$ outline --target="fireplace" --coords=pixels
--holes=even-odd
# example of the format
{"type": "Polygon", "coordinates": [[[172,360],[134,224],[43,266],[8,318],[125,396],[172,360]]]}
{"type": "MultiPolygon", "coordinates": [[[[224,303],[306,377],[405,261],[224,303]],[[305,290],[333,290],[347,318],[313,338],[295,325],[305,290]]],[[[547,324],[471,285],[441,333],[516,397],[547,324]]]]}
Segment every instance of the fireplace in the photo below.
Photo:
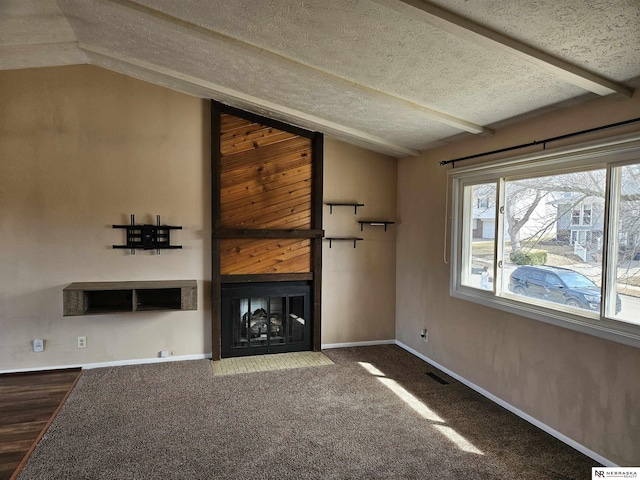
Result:
{"type": "Polygon", "coordinates": [[[212,131],[212,275],[211,298],[212,324],[212,359],[259,354],[321,349],[321,309],[323,214],[322,177],[323,135],[212,101],[211,121],[212,131]]]}
{"type": "Polygon", "coordinates": [[[311,346],[311,288],[307,282],[273,282],[271,283],[241,284],[227,284],[222,286],[221,305],[222,336],[221,343],[222,357],[228,357],[310,350],[311,346]]]}

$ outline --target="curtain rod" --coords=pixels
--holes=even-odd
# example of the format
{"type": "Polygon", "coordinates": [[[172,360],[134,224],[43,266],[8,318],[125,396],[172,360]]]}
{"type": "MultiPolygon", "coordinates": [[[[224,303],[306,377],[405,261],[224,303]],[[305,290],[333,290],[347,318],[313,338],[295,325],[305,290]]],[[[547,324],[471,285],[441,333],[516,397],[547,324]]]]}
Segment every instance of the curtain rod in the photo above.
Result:
{"type": "Polygon", "coordinates": [[[555,141],[571,137],[589,133],[616,127],[634,123],[640,122],[640,117],[632,119],[585,130],[584,130],[541,140],[486,152],[444,161],[440,161],[441,166],[452,164],[458,161],[462,161],[477,158],[493,154],[500,153],[542,144],[546,149],[546,143],[555,141]]]}

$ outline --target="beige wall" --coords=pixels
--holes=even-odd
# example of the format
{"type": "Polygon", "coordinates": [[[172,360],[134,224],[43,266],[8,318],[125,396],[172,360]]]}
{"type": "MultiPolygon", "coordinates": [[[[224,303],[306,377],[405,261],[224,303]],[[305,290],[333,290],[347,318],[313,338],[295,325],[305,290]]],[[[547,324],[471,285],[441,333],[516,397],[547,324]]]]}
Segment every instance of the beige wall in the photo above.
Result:
{"type": "Polygon", "coordinates": [[[165,348],[177,356],[210,352],[209,302],[205,280],[210,279],[209,231],[210,219],[209,182],[208,103],[94,67],[78,66],[0,72],[0,165],[0,246],[0,370],[152,358],[165,348]],[[197,279],[199,296],[198,311],[62,317],[62,289],[71,282],[156,279],[197,279]],[[163,251],[161,255],[140,251],[132,257],[127,250],[114,250],[110,246],[126,242],[123,231],[110,228],[112,224],[128,223],[132,212],[140,223],[154,223],[158,213],[163,223],[184,227],[173,235],[173,243],[184,245],[182,250],[163,251]],[[31,340],[42,337],[46,342],[45,353],[32,353],[31,340]],[[87,336],[87,349],[77,349],[77,336],[87,336]]]}
{"type": "MultiPolygon", "coordinates": [[[[210,354],[210,225],[209,102],[94,67],[75,66],[0,72],[0,371],[156,358],[160,350],[170,350],[174,356],[210,354]],[[198,280],[198,311],[62,317],[62,289],[71,282],[190,279],[198,280]],[[159,213],[163,223],[184,226],[173,234],[173,241],[184,249],[157,254],[140,251],[132,257],[126,250],[112,250],[111,245],[125,243],[123,231],[111,229],[112,224],[127,223],[132,212],[138,222],[153,223],[159,213]],[[46,340],[45,353],[33,353],[31,342],[35,337],[46,340]],[[77,349],[77,336],[87,336],[87,349],[77,349]]],[[[392,226],[390,232],[366,231],[367,243],[355,251],[344,244],[325,250],[325,305],[322,343],[365,341],[394,338],[395,230],[392,226]]],[[[328,139],[325,150],[325,193],[337,199],[351,196],[368,205],[363,214],[395,218],[396,160],[328,139]]],[[[354,214],[346,210],[329,215],[326,207],[325,222],[333,233],[360,233],[354,214]]]]}
{"type": "Polygon", "coordinates": [[[323,240],[322,327],[322,344],[330,344],[369,341],[390,340],[395,339],[395,248],[396,226],[391,224],[386,231],[381,227],[365,226],[362,232],[357,220],[396,220],[396,206],[397,159],[378,154],[331,139],[325,139],[324,158],[324,201],[349,202],[356,201],[365,205],[354,214],[354,207],[334,207],[332,215],[328,205],[324,206],[323,225],[326,236],[354,236],[365,238],[353,249],[353,242],[333,242],[331,249],[327,240],[323,240]]]}
{"type": "MultiPolygon", "coordinates": [[[[492,138],[476,138],[429,151],[419,157],[399,160],[397,267],[397,315],[396,335],[398,340],[605,458],[622,465],[640,465],[640,383],[636,380],[640,367],[640,350],[449,297],[449,266],[444,260],[447,167],[439,167],[439,161],[529,142],[640,116],[640,94],[631,99],[603,98],[579,107],[568,108],[500,131],[492,138]],[[429,329],[429,341],[426,345],[419,336],[421,327],[429,329]]],[[[615,130],[616,134],[640,129],[636,125],[615,130]]],[[[575,137],[563,144],[583,141],[591,137],[575,137]]],[[[613,135],[614,130],[596,136],[613,135]]]]}

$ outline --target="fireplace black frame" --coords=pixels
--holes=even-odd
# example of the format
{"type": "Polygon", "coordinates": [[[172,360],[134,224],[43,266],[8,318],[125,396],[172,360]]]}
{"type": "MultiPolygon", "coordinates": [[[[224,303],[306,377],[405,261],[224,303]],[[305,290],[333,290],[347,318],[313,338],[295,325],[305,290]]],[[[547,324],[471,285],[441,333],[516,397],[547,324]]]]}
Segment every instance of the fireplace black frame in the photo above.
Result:
{"type": "MultiPolygon", "coordinates": [[[[310,351],[312,344],[312,290],[309,282],[271,282],[267,283],[238,284],[240,283],[222,284],[221,293],[221,354],[222,358],[252,355],[293,352],[298,351],[310,351]],[[265,298],[281,297],[302,297],[304,302],[304,333],[302,341],[262,345],[252,345],[250,340],[242,347],[233,347],[233,331],[232,324],[235,320],[233,306],[235,300],[255,298],[265,298]]],[[[288,312],[283,312],[284,319],[289,320],[288,312]]]]}
{"type": "Polygon", "coordinates": [[[212,275],[210,295],[211,303],[211,338],[212,360],[222,359],[222,303],[221,292],[222,286],[232,283],[248,283],[266,281],[281,282],[294,281],[307,281],[311,288],[311,344],[307,350],[321,351],[322,247],[322,241],[324,234],[322,227],[323,205],[323,173],[324,137],[322,133],[308,130],[236,108],[212,100],[210,113],[211,131],[211,211],[212,227],[211,263],[212,275]],[[312,143],[312,185],[313,193],[312,204],[311,229],[289,230],[226,230],[221,227],[220,200],[220,173],[221,165],[220,136],[220,118],[223,113],[232,115],[311,139],[312,143]],[[220,269],[220,241],[225,238],[309,238],[311,245],[311,271],[302,273],[222,275],[220,269]]]}

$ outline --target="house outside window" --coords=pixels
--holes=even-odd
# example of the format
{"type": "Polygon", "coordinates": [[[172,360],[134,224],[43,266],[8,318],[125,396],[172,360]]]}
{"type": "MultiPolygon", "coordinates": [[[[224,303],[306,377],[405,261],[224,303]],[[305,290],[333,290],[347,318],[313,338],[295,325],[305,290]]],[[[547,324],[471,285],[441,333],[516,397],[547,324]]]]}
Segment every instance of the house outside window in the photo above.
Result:
{"type": "Polygon", "coordinates": [[[618,139],[606,145],[589,145],[551,151],[473,167],[457,168],[449,172],[452,182],[452,232],[451,295],[540,320],[640,347],[640,246],[637,241],[640,237],[640,137],[618,139]]]}

